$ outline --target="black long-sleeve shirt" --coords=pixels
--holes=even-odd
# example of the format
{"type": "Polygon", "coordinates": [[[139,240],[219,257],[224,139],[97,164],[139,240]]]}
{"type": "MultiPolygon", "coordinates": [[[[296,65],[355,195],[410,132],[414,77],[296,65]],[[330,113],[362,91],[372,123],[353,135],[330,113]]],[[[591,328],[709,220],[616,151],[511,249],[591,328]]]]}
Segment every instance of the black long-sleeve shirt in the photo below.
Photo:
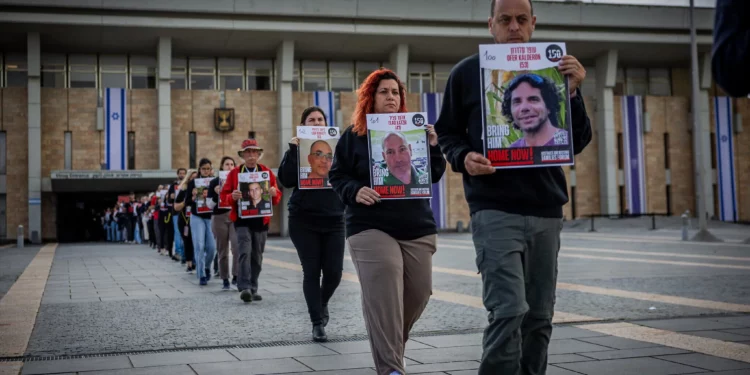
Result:
{"type": "MultiPolygon", "coordinates": [[[[345,130],[337,144],[333,164],[329,174],[329,180],[338,195],[346,206],[345,222],[347,238],[363,231],[371,229],[381,230],[396,239],[401,240],[412,240],[428,235],[437,233],[437,228],[430,205],[430,200],[424,199],[383,200],[379,203],[369,206],[356,202],[356,196],[361,187],[370,186],[370,172],[369,161],[371,157],[368,148],[367,137],[355,134],[351,126],[345,130]]],[[[446,167],[446,162],[438,146],[429,147],[432,183],[438,182],[444,174],[446,167]]]]}
{"type": "Polygon", "coordinates": [[[750,64],[750,0],[718,0],[715,8],[714,39],[712,57],[712,72],[714,78],[720,87],[732,97],[745,97],[750,95],[750,72],[748,68],[750,64]]]}
{"type": "MultiPolygon", "coordinates": [[[[440,115],[435,125],[435,129],[438,134],[439,144],[453,170],[462,173],[466,198],[472,214],[485,209],[499,210],[511,213],[531,216],[561,218],[563,205],[568,202],[567,185],[563,170],[560,166],[510,169],[497,169],[494,174],[478,176],[470,176],[465,168],[464,160],[469,152],[483,153],[482,128],[482,119],[479,56],[476,54],[461,61],[452,70],[447,83],[440,115]]],[[[572,133],[574,154],[578,154],[591,142],[592,132],[580,89],[571,101],[572,133]]]]}
{"type": "MultiPolygon", "coordinates": [[[[175,199],[175,203],[180,203],[184,202],[186,207],[190,206],[191,215],[196,215],[204,219],[210,219],[214,210],[202,213],[199,213],[196,201],[193,198],[192,192],[196,187],[195,180],[190,180],[187,185],[186,189],[180,190],[175,199]]],[[[187,208],[183,208],[183,212],[184,210],[187,208]]]]}
{"type": "Polygon", "coordinates": [[[343,221],[344,210],[345,208],[343,203],[337,194],[331,189],[304,189],[300,190],[298,187],[298,146],[290,143],[290,147],[285,153],[278,170],[278,180],[285,187],[294,189],[288,203],[289,217],[294,217],[298,216],[307,217],[325,217],[325,220],[334,220],[343,221]]]}
{"type": "Polygon", "coordinates": [[[219,194],[217,194],[215,190],[217,186],[219,186],[220,181],[220,177],[215,177],[210,183],[208,193],[208,198],[212,203],[210,204],[214,205],[213,210],[213,214],[216,215],[224,214],[228,212],[231,212],[231,208],[219,208],[219,194]]]}

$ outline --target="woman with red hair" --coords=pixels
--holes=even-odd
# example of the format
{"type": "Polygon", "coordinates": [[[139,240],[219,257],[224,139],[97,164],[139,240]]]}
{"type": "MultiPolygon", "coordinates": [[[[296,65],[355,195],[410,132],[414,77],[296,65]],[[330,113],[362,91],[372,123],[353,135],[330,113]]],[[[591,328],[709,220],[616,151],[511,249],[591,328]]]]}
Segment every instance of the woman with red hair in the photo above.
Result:
{"type": "MultiPolygon", "coordinates": [[[[377,113],[406,113],[405,88],[396,74],[384,68],[371,73],[358,90],[358,103],[352,119],[353,125],[345,130],[337,144],[333,164],[329,174],[329,182],[346,206],[346,237],[352,259],[357,271],[362,291],[362,306],[374,361],[378,375],[404,374],[404,349],[410,330],[422,313],[430,298],[432,283],[432,256],[436,250],[437,228],[428,199],[381,200],[379,194],[371,188],[366,115],[377,113]]],[[[437,137],[432,125],[427,125],[432,183],[438,182],[445,172],[446,162],[437,144],[437,137]]]]}

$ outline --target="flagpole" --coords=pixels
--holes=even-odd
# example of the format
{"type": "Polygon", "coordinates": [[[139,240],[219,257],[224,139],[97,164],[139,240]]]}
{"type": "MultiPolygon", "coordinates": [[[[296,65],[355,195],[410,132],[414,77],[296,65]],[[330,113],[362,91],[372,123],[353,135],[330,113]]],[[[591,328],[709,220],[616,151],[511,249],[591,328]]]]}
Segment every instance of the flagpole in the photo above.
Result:
{"type": "Polygon", "coordinates": [[[690,37],[691,41],[692,105],[693,138],[696,166],[695,175],[697,191],[697,205],[696,214],[698,215],[699,227],[699,231],[693,236],[692,241],[711,242],[720,242],[722,241],[708,231],[707,225],[706,198],[705,183],[706,174],[703,161],[703,143],[702,138],[704,133],[700,125],[700,119],[699,112],[700,104],[699,97],[700,93],[699,88],[698,58],[697,47],[695,17],[695,9],[694,0],[690,0],[690,37]]]}

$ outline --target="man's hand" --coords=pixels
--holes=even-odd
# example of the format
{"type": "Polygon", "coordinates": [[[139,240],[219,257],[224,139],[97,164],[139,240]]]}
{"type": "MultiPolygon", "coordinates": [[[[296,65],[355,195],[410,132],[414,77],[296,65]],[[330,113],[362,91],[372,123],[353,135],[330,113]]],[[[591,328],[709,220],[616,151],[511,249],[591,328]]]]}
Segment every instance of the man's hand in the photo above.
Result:
{"type": "Polygon", "coordinates": [[[581,63],[574,57],[569,55],[564,55],[558,67],[558,68],[563,75],[569,75],[569,90],[571,97],[575,97],[577,89],[586,77],[586,71],[581,63]]]}
{"type": "Polygon", "coordinates": [[[220,194],[220,186],[216,185],[218,186],[215,186],[214,190],[217,195],[220,194]]]}
{"type": "Polygon", "coordinates": [[[275,197],[276,196],[278,192],[276,188],[272,186],[269,190],[269,193],[271,197],[275,197]]]}
{"type": "Polygon", "coordinates": [[[172,200],[175,198],[175,194],[173,192],[171,195],[170,193],[169,199],[173,199],[172,200]]]}
{"type": "Polygon", "coordinates": [[[299,146],[299,144],[300,142],[298,137],[294,137],[290,139],[289,143],[292,144],[299,146]]]}
{"type": "Polygon", "coordinates": [[[355,199],[357,203],[360,203],[369,206],[381,201],[380,200],[380,195],[374,190],[370,188],[365,186],[360,189],[357,194],[355,199]]]}
{"type": "Polygon", "coordinates": [[[468,173],[473,176],[492,174],[496,171],[489,160],[480,154],[476,152],[469,152],[466,157],[464,161],[465,167],[468,173]]]}
{"type": "Polygon", "coordinates": [[[434,125],[432,125],[428,124],[427,126],[426,124],[426,129],[428,136],[428,141],[430,145],[430,146],[434,147],[438,145],[438,136],[434,129],[434,125]]]}
{"type": "Polygon", "coordinates": [[[231,195],[233,200],[237,201],[241,200],[242,196],[242,192],[238,190],[234,190],[231,195]]]}

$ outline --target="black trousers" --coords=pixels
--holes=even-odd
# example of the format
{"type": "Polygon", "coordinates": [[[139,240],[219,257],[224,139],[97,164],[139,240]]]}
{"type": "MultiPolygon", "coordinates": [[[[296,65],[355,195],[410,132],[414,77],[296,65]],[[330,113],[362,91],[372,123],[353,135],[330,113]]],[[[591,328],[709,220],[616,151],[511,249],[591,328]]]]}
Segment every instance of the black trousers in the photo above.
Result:
{"type": "Polygon", "coordinates": [[[303,291],[312,324],[322,324],[322,310],[328,303],[340,283],[342,277],[345,242],[344,224],[343,220],[332,225],[330,220],[323,220],[316,218],[289,217],[289,234],[298,254],[303,270],[303,291]],[[321,225],[317,223],[326,223],[321,225]]]}
{"type": "Polygon", "coordinates": [[[180,235],[183,241],[184,247],[184,257],[183,261],[187,261],[194,262],[194,250],[192,238],[192,232],[189,224],[182,214],[177,217],[178,223],[178,228],[180,232],[178,235],[180,235]]]}
{"type": "Polygon", "coordinates": [[[173,219],[171,214],[160,212],[159,219],[158,223],[161,237],[161,245],[162,249],[168,250],[169,255],[172,256],[173,254],[174,227],[171,220],[173,219]]]}
{"type": "Polygon", "coordinates": [[[156,236],[154,226],[154,222],[153,218],[150,218],[147,222],[148,229],[149,235],[149,243],[152,247],[156,246],[157,241],[156,240],[156,236]]]}

